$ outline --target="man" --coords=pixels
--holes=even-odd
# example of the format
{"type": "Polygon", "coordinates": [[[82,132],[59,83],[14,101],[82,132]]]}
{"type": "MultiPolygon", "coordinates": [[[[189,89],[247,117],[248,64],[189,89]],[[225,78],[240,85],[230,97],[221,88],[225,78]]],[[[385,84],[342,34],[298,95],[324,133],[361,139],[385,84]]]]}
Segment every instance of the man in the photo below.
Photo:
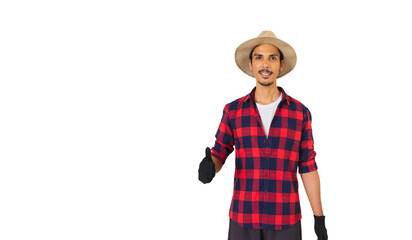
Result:
{"type": "Polygon", "coordinates": [[[220,171],[228,155],[236,148],[236,167],[234,181],[233,196],[229,213],[229,240],[251,240],[266,239],[301,240],[301,213],[298,190],[297,170],[298,168],[313,211],[315,222],[315,231],[319,239],[327,240],[327,235],[321,203],[320,192],[320,182],[317,170],[311,124],[312,118],[309,109],[300,102],[287,94],[283,88],[277,86],[277,79],[292,71],[296,64],[296,54],[293,48],[287,43],[279,39],[270,31],[263,31],[259,36],[243,43],[236,49],[235,58],[238,67],[248,75],[256,79],[256,85],[250,93],[225,105],[222,118],[216,134],[216,140],[213,149],[206,148],[206,156],[199,165],[199,180],[205,183],[211,182],[216,173],[220,171]]]}

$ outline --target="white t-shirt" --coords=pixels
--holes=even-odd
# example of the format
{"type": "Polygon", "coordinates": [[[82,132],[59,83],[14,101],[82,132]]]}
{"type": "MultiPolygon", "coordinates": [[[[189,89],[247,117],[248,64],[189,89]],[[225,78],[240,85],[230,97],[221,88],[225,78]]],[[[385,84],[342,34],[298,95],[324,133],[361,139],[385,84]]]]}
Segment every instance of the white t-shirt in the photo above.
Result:
{"type": "Polygon", "coordinates": [[[270,127],[270,125],[272,121],[276,111],[278,105],[282,98],[282,92],[279,97],[275,101],[271,103],[266,105],[261,105],[263,104],[256,103],[262,122],[266,135],[267,137],[270,127]]]}

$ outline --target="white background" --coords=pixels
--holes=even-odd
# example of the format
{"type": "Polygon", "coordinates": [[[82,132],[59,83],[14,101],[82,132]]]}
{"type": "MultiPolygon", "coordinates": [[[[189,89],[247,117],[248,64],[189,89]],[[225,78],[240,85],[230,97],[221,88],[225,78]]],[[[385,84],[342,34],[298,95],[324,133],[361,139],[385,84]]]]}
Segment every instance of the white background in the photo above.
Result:
{"type": "MultiPolygon", "coordinates": [[[[84,1],[1,1],[0,10],[0,239],[227,239],[235,162],[234,152],[211,183],[205,185],[198,181],[197,171],[207,146],[212,147],[225,104],[247,94],[255,85],[255,80],[242,73],[235,64],[234,53],[238,45],[265,30],[270,30],[295,48],[298,58],[296,68],[277,82],[289,94],[303,103],[312,111],[313,133],[321,183],[322,202],[329,239],[410,239],[411,191],[410,171],[411,167],[411,71],[412,37],[409,24],[412,20],[407,1],[248,1],[84,1]]],[[[316,239],[312,211],[299,176],[303,235],[304,240],[316,239]]]]}

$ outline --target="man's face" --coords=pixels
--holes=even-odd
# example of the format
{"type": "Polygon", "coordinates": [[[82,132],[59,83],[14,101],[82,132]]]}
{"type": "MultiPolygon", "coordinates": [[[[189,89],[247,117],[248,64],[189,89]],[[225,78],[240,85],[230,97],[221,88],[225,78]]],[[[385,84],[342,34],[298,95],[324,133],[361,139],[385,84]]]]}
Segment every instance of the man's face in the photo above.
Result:
{"type": "Polygon", "coordinates": [[[284,61],[280,62],[280,54],[278,49],[274,45],[268,44],[261,44],[255,48],[252,54],[252,62],[249,58],[249,67],[252,71],[257,80],[261,85],[265,86],[269,86],[273,84],[276,80],[279,74],[283,69],[284,65],[284,61]]]}

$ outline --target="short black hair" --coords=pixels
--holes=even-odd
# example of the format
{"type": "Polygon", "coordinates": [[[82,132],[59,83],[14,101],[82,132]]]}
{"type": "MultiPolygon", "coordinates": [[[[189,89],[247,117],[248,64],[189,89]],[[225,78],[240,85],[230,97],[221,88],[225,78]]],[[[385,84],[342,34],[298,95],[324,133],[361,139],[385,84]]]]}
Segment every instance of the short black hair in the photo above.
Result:
{"type": "MultiPolygon", "coordinates": [[[[261,45],[258,45],[254,47],[253,48],[250,53],[249,58],[252,62],[252,54],[255,48],[261,45]]],[[[283,54],[280,50],[280,49],[276,47],[278,50],[280,54],[280,61],[282,61],[284,59],[283,54]]]]}

